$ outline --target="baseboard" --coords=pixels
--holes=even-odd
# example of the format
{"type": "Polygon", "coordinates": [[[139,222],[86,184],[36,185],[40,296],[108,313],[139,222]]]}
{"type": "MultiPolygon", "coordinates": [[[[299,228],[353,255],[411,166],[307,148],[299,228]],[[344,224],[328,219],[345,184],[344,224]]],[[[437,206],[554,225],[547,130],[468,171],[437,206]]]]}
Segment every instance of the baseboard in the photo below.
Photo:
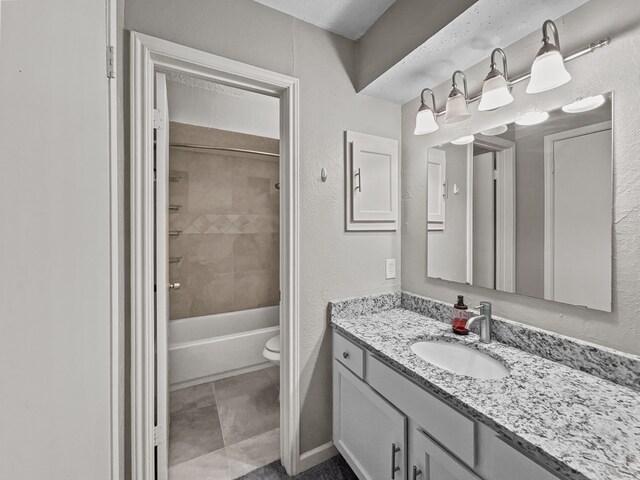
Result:
{"type": "Polygon", "coordinates": [[[331,441],[302,454],[301,454],[299,462],[299,474],[333,457],[339,453],[332,441],[331,441]]]}
{"type": "Polygon", "coordinates": [[[218,380],[251,372],[257,371],[274,366],[274,364],[270,362],[267,362],[259,364],[222,373],[198,378],[169,385],[169,390],[173,391],[218,380]]]}

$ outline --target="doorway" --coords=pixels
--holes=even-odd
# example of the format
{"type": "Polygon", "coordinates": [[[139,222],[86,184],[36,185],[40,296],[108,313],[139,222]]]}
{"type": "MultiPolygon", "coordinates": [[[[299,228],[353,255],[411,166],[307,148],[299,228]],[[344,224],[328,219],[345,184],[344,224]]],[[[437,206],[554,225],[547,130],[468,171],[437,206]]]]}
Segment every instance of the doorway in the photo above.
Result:
{"type": "MultiPolygon", "coordinates": [[[[278,456],[289,474],[297,473],[299,457],[298,324],[298,129],[298,84],[296,79],[137,33],[132,33],[133,54],[132,63],[132,253],[132,464],[135,480],[169,479],[169,465],[178,458],[171,451],[171,410],[195,397],[205,410],[212,407],[212,396],[198,395],[210,387],[214,392],[216,382],[238,384],[238,376],[254,374],[263,368],[280,388],[278,428],[267,432],[276,438],[278,456]],[[217,161],[214,149],[235,148],[224,155],[247,155],[252,158],[278,157],[276,181],[269,181],[270,188],[278,188],[278,214],[280,226],[277,232],[279,259],[274,267],[279,273],[279,280],[267,303],[280,296],[279,309],[228,320],[227,325],[256,322],[254,327],[235,336],[219,335],[237,342],[220,348],[238,353],[237,340],[255,346],[279,328],[281,333],[280,369],[264,369],[270,364],[267,358],[248,360],[244,355],[235,355],[237,362],[225,369],[216,368],[234,355],[224,354],[213,360],[172,365],[171,352],[177,353],[193,341],[180,342],[180,330],[169,318],[187,315],[182,320],[193,322],[215,314],[232,315],[237,313],[226,297],[226,307],[212,305],[212,297],[223,298],[229,286],[224,282],[198,298],[180,302],[175,294],[202,290],[194,278],[187,275],[181,283],[176,279],[179,263],[198,255],[185,246],[172,245],[171,239],[184,238],[189,227],[199,230],[223,229],[234,223],[228,214],[205,213],[197,218],[184,214],[180,221],[194,220],[182,230],[171,223],[183,206],[179,201],[179,183],[185,171],[172,168],[170,151],[182,152],[183,156],[208,156],[210,169],[217,161]],[[166,74],[185,77],[276,99],[279,103],[279,140],[276,149],[262,148],[225,147],[218,142],[192,141],[194,134],[205,140],[213,137],[230,139],[229,132],[195,131],[184,126],[172,125],[166,83],[166,74]],[[183,133],[180,139],[169,133],[172,126],[183,133]],[[198,370],[204,364],[215,369],[205,372],[198,370]],[[173,406],[169,390],[184,391],[173,395],[173,406]]],[[[209,199],[216,186],[209,187],[201,180],[208,178],[220,182],[219,173],[208,176],[195,174],[194,179],[201,183],[201,198],[209,199]]],[[[186,331],[207,329],[201,325],[190,324],[186,331]]],[[[216,338],[196,343],[200,346],[221,340],[216,338]]],[[[248,218],[234,224],[240,231],[248,218]]],[[[240,437],[227,433],[231,441],[241,441],[240,437]]],[[[220,389],[234,390],[220,383],[220,389]]],[[[224,323],[218,317],[216,325],[224,323]]]]}
{"type": "Polygon", "coordinates": [[[279,99],[272,97],[168,71],[156,73],[156,110],[161,112],[155,126],[156,139],[169,137],[168,149],[156,143],[156,211],[163,216],[156,220],[157,253],[156,270],[164,280],[156,278],[156,284],[168,283],[167,309],[168,373],[168,480],[235,479],[279,459],[279,177],[279,99]]]}
{"type": "Polygon", "coordinates": [[[498,137],[482,136],[467,146],[467,229],[467,281],[471,284],[508,292],[516,292],[515,277],[516,233],[515,229],[516,195],[515,177],[516,171],[515,142],[498,137]]]}

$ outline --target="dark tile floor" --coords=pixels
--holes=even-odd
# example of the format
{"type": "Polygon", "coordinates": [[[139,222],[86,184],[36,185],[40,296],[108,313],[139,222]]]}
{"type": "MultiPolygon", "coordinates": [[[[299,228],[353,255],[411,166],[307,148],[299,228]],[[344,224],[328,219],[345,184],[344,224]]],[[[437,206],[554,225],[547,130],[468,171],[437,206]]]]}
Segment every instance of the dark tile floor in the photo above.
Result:
{"type": "Polygon", "coordinates": [[[299,475],[292,477],[288,476],[278,460],[266,466],[255,470],[239,478],[238,480],[358,480],[356,476],[342,457],[338,455],[318,465],[299,475]]]}
{"type": "Polygon", "coordinates": [[[270,368],[171,392],[170,399],[169,480],[232,480],[279,459],[279,433],[278,368],[270,368]]]}

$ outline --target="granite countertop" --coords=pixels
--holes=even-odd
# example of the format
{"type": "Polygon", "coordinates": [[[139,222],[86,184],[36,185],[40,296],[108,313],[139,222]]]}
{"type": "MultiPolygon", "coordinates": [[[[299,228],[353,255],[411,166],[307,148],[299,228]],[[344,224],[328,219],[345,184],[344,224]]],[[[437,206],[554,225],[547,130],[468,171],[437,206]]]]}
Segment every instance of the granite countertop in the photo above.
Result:
{"type": "Polygon", "coordinates": [[[331,322],[335,329],[456,408],[508,437],[522,449],[566,478],[584,480],[640,479],[640,392],[495,341],[489,344],[479,344],[477,335],[459,336],[452,333],[448,324],[403,308],[392,308],[382,311],[369,313],[344,311],[331,317],[331,322]],[[511,375],[499,380],[482,380],[455,374],[426,362],[412,352],[409,345],[424,339],[436,339],[461,343],[485,352],[508,366],[511,375]]]}

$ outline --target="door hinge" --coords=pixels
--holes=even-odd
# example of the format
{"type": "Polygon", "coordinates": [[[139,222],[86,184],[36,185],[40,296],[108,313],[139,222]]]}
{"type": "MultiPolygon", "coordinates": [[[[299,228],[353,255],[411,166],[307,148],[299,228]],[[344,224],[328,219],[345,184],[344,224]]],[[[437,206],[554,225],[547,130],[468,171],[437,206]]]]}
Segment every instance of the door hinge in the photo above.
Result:
{"type": "Polygon", "coordinates": [[[116,64],[115,66],[116,60],[115,47],[111,46],[106,46],[106,70],[107,78],[116,78],[116,64]]]}
{"type": "Polygon", "coordinates": [[[153,125],[154,129],[163,129],[164,127],[164,118],[161,111],[157,109],[154,109],[153,114],[153,125]]]}
{"type": "Polygon", "coordinates": [[[500,176],[500,174],[499,170],[495,169],[494,168],[493,175],[493,179],[495,180],[499,180],[500,176]]]}
{"type": "Polygon", "coordinates": [[[164,433],[161,427],[159,426],[154,426],[153,433],[153,440],[154,446],[157,446],[164,441],[164,433]]]}

